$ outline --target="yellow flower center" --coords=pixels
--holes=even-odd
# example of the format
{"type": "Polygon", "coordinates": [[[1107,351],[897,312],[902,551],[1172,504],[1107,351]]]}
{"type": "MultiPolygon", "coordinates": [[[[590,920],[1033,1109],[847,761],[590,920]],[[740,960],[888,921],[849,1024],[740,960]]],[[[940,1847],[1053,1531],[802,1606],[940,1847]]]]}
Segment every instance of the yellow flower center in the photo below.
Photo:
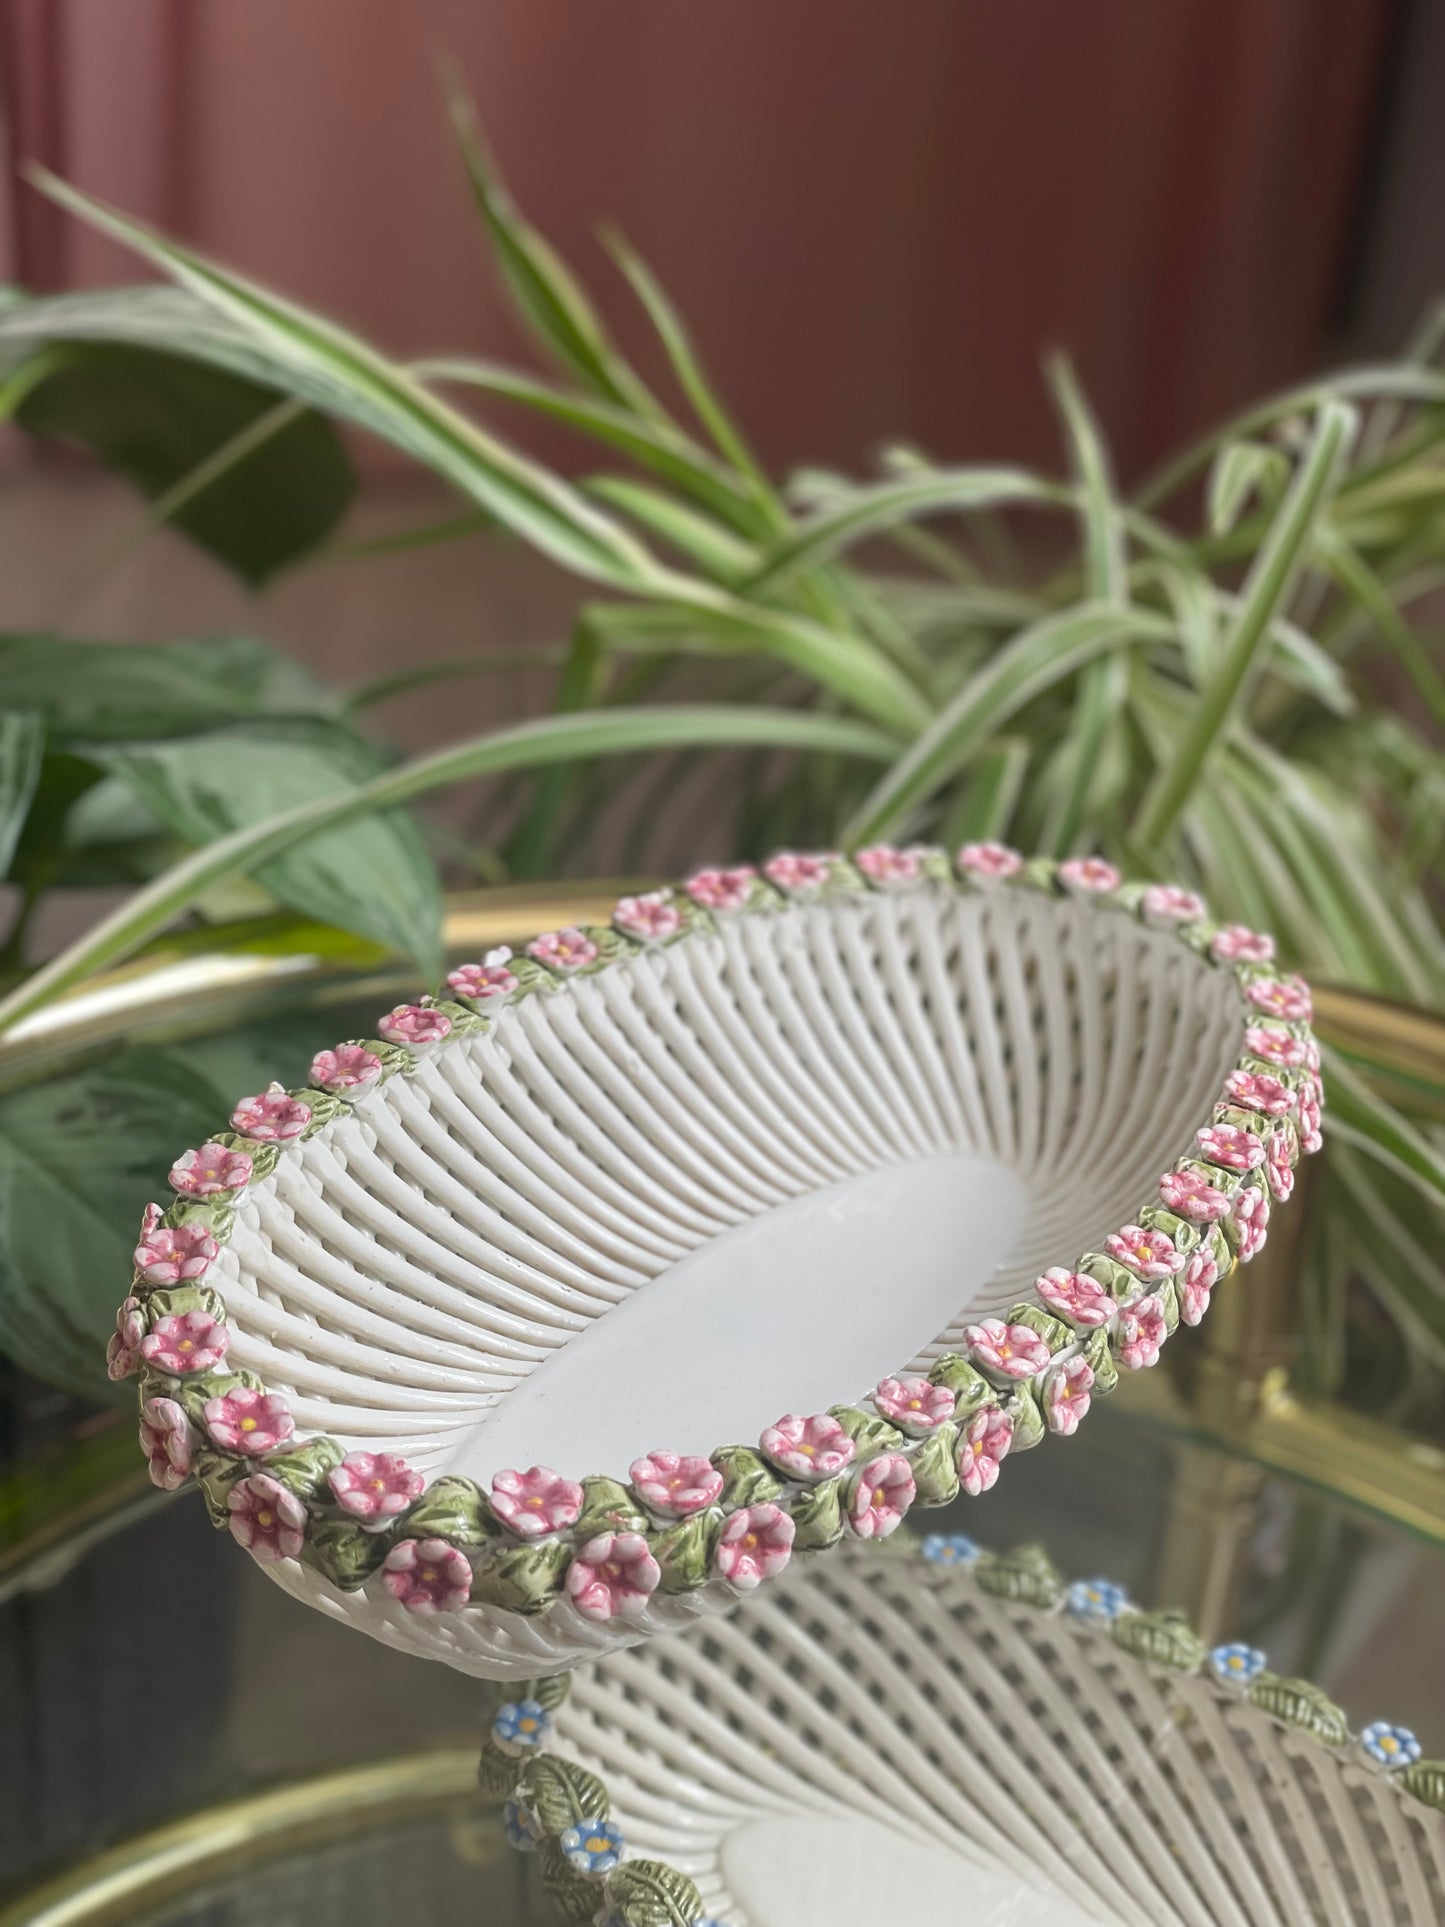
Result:
{"type": "Polygon", "coordinates": [[[419,1576],[422,1583],[429,1585],[433,1584],[437,1581],[438,1575],[435,1569],[427,1568],[422,1570],[419,1576]]]}
{"type": "Polygon", "coordinates": [[[605,1836],[593,1835],[588,1837],[585,1844],[588,1851],[595,1853],[609,1851],[611,1843],[605,1836]]]}
{"type": "Polygon", "coordinates": [[[253,1431],[257,1425],[257,1420],[248,1416],[241,1419],[239,1429],[245,1432],[253,1431]]]}
{"type": "Polygon", "coordinates": [[[180,1340],[176,1349],[183,1353],[188,1352],[194,1349],[194,1341],[188,1338],[180,1340]]]}
{"type": "Polygon", "coordinates": [[[1398,1741],[1394,1735],[1387,1734],[1379,1737],[1377,1743],[1382,1751],[1391,1752],[1398,1750],[1398,1741]]]}
{"type": "Polygon", "coordinates": [[[262,1509],[257,1515],[258,1524],[264,1528],[269,1529],[275,1522],[275,1516],[271,1511],[262,1509]]]}
{"type": "Polygon", "coordinates": [[[758,1535],[754,1532],[750,1532],[744,1536],[742,1543],[744,1548],[750,1550],[756,1547],[758,1543],[758,1535]]]}

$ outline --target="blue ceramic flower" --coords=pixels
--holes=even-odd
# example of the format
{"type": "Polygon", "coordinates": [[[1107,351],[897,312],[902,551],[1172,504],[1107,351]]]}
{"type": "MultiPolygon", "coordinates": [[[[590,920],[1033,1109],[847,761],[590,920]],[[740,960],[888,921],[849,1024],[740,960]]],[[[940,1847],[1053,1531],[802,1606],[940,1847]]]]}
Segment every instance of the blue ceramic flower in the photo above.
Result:
{"type": "Polygon", "coordinates": [[[1374,1722],[1366,1727],[1360,1735],[1361,1743],[1369,1754],[1379,1763],[1391,1769],[1404,1769],[1420,1759],[1422,1750],[1420,1743],[1410,1729],[1385,1722],[1374,1722]]]}
{"type": "Polygon", "coordinates": [[[508,1842],[517,1851],[530,1852],[535,1850],[540,1836],[540,1830],[535,1817],[528,1808],[514,1797],[505,1803],[503,1810],[503,1825],[508,1842]]]}
{"type": "Polygon", "coordinates": [[[550,1715],[537,1701],[527,1700],[506,1703],[499,1707],[493,1718],[491,1730],[493,1739],[504,1751],[515,1752],[538,1748],[550,1725],[550,1715]]]}
{"type": "MultiPolygon", "coordinates": [[[[929,1534],[922,1540],[921,1549],[922,1557],[930,1563],[944,1567],[955,1567],[971,1564],[978,1556],[979,1546],[964,1534],[929,1534]]],[[[703,1922],[699,1927],[707,1927],[703,1922]]]]}
{"type": "Polygon", "coordinates": [[[1247,1686],[1263,1672],[1267,1664],[1266,1655],[1261,1651],[1238,1641],[1221,1645],[1211,1650],[1208,1662],[1216,1678],[1229,1684],[1247,1686]]]}
{"type": "Polygon", "coordinates": [[[624,1847],[623,1835],[617,1827],[607,1821],[596,1819],[567,1829],[560,1836],[560,1847],[570,1865],[584,1875],[600,1877],[611,1871],[619,1864],[624,1847]]]}
{"type": "Polygon", "coordinates": [[[1083,1619],[1111,1621],[1127,1608],[1129,1602],[1124,1589],[1114,1582],[1100,1578],[1074,1582],[1065,1593],[1065,1609],[1073,1616],[1083,1619]]]}

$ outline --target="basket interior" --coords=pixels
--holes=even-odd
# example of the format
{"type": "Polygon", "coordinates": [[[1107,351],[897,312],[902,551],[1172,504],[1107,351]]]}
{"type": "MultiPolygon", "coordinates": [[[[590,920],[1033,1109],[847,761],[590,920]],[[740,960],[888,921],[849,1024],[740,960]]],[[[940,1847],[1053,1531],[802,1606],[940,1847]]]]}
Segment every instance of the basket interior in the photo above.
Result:
{"type": "Polygon", "coordinates": [[[485,1480],[505,1465],[624,1475],[632,1457],[655,1448],[707,1453],[723,1441],[750,1440],[783,1412],[819,1410],[957,1341],[963,1324],[1007,1307],[1047,1265],[1069,1264],[1154,1197],[1158,1174],[1190,1144],[1238,1054],[1244,1012],[1234,978],[1124,913],[1044,895],[920,890],[737,919],[505,1008],[489,1035],[451,1044],[365,1098],[247,1192],[217,1271],[233,1332],[231,1359],[288,1397],[299,1428],[485,1480]]]}

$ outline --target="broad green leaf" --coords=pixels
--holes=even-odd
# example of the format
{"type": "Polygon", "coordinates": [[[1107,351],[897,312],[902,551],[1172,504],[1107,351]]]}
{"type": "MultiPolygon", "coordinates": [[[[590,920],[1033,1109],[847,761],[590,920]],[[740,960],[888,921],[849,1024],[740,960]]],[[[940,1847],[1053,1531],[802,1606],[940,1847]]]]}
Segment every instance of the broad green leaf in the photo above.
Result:
{"type": "Polygon", "coordinates": [[[1242,440],[1223,445],[1211,466],[1207,492],[1207,517],[1210,530],[1218,536],[1232,531],[1247,503],[1254,497],[1272,505],[1289,480],[1289,463],[1280,450],[1258,442],[1242,440]]]}
{"type": "Polygon", "coordinates": [[[1142,809],[1136,833],[1145,847],[1162,848],[1209,755],[1235,714],[1248,684],[1269,644],[1272,622],[1282,610],[1303,566],[1358,422],[1352,408],[1332,401],[1321,410],[1312,441],[1249,572],[1231,630],[1213,672],[1202,687],[1195,714],[1142,809]]]}
{"type": "Polygon", "coordinates": [[[326,539],[348,506],[356,488],[352,466],[334,427],[314,412],[279,402],[274,391],[197,361],[115,343],[73,343],[48,377],[33,386],[15,414],[20,426],[38,436],[82,444],[134,484],[164,518],[253,586],[296,561],[326,539]]]}
{"type": "Polygon", "coordinates": [[[0,1347],[36,1374],[89,1396],[134,1399],[132,1386],[110,1387],[104,1368],[104,1346],[130,1275],[130,1255],[144,1205],[163,1191],[165,1172],[180,1151],[202,1140],[225,1118],[219,1095],[206,1080],[166,1052],[133,1049],[87,1070],[0,1094],[0,1347]]]}
{"type": "Polygon", "coordinates": [[[316,714],[326,705],[326,693],[296,662],[258,640],[245,637],[199,639],[163,646],[93,643],[45,635],[0,635],[0,689],[7,705],[39,713],[53,736],[88,742],[124,741],[205,730],[227,722],[264,716],[316,714]]]}
{"type": "MultiPolygon", "coordinates": [[[[149,261],[205,303],[222,325],[192,327],[163,345],[177,352],[215,359],[218,340],[229,340],[228,365],[240,362],[272,386],[375,432],[427,465],[491,514],[565,567],[592,579],[634,588],[645,583],[652,567],[644,550],[570,486],[491,436],[352,334],[163,238],[37,168],[30,176],[52,199],[149,261]]],[[[8,311],[0,313],[0,347],[12,320],[8,311]]]]}
{"type": "Polygon", "coordinates": [[[770,547],[760,568],[743,589],[750,595],[772,594],[799,573],[815,567],[858,542],[920,516],[1021,502],[1055,505],[1071,502],[1070,493],[1016,468],[935,471],[858,488],[843,503],[809,519],[770,547]]]}
{"type": "Polygon", "coordinates": [[[8,1027],[67,987],[128,955],[191,908],[216,884],[255,871],[314,836],[347,822],[408,803],[432,790],[479,777],[601,756],[726,744],[823,751],[877,761],[887,761],[897,746],[886,732],[846,719],[786,710],[678,705],[555,716],[515,726],[424,755],[342,793],[320,797],[234,831],[194,853],[141,890],[0,1002],[0,1028],[8,1027]]]}
{"type": "Polygon", "coordinates": [[[659,415],[657,404],[614,346],[602,322],[574,275],[546,240],[520,214],[485,147],[472,105],[458,79],[452,74],[447,89],[452,122],[474,197],[488,229],[501,272],[523,321],[545,350],[559,363],[617,406],[646,417],[659,415]]]}
{"type": "Polygon", "coordinates": [[[1028,703],[1077,672],[1086,663],[1115,648],[1170,636],[1167,620],[1139,609],[1123,610],[1084,603],[1061,614],[1047,617],[1016,637],[958,692],[892,767],[845,826],[843,837],[850,847],[903,831],[917,809],[966,767],[974,752],[1028,703]]]}
{"type": "MultiPolygon", "coordinates": [[[[342,727],[321,725],[256,725],[97,753],[102,761],[155,815],[191,844],[200,845],[314,801],[344,796],[379,772],[376,754],[342,727]]],[[[335,829],[258,867],[257,880],[289,906],[417,958],[426,976],[440,975],[440,890],[435,868],[415,824],[404,814],[390,813],[335,829]]]]}
{"type": "Polygon", "coordinates": [[[39,779],[44,750],[45,726],[41,717],[33,712],[8,708],[0,711],[0,878],[7,876],[39,779]]]}

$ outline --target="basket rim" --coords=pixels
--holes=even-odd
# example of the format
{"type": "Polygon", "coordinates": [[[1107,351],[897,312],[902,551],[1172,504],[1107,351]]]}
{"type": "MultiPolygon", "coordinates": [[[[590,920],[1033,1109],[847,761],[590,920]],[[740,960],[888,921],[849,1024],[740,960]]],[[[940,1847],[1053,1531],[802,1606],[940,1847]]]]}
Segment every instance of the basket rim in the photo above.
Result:
{"type": "Polygon", "coordinates": [[[538,1614],[567,1596],[588,1620],[632,1619],[656,1591],[686,1591],[826,1546],[845,1535],[886,1537],[913,1504],[936,1505],[992,1487],[1004,1456],[1052,1433],[1066,1436],[1124,1369],[1152,1365],[1179,1322],[1199,1323],[1215,1284],[1262,1246],[1272,1207],[1289,1199],[1300,1152],[1318,1148],[1322,1092],[1308,987],[1274,968],[1272,938],[1210,920],[1199,895],[1172,885],[1127,882],[1102,858],[1025,859],[1004,845],[969,843],[951,856],[933,845],[873,846],[850,855],[783,852],[763,864],[700,870],[680,884],[621,898],[609,924],[543,932],[517,957],[504,948],[451,971],[442,990],[383,1017],[377,1038],[350,1041],[313,1058],[308,1086],[255,1093],[235,1106],[229,1127],[171,1167],[172,1206],[149,1205],[107,1360],[112,1378],[139,1375],[142,1443],[155,1483],[171,1490],[197,1477],[214,1520],[263,1562],[295,1557],[345,1592],[378,1582],[416,1614],[484,1607],[538,1614]],[[298,1440],[285,1401],[249,1372],[226,1370],[226,1302],[205,1280],[246,1191],[391,1077],[410,1075],[438,1050],[487,1033],[506,1006],[643,953],[711,933],[724,921],[906,890],[963,893],[1021,890],[1074,899],[1171,934],[1206,966],[1231,972],[1240,990],[1241,1052],[1193,1147],[1160,1179],[1161,1191],[1097,1252],[1040,1274],[1026,1302],[966,1330],[967,1349],[937,1358],[926,1377],[884,1378],[867,1403],[779,1421],[758,1440],[662,1468],[687,1474],[685,1492],[646,1475],[659,1450],[635,1462],[630,1486],[604,1474],[572,1480],[543,1468],[497,1474],[490,1492],[445,1471],[429,1482],[389,1454],[345,1450],[324,1433],[298,1440]],[[385,1510],[366,1514],[361,1482],[383,1491],[385,1510]]]}

